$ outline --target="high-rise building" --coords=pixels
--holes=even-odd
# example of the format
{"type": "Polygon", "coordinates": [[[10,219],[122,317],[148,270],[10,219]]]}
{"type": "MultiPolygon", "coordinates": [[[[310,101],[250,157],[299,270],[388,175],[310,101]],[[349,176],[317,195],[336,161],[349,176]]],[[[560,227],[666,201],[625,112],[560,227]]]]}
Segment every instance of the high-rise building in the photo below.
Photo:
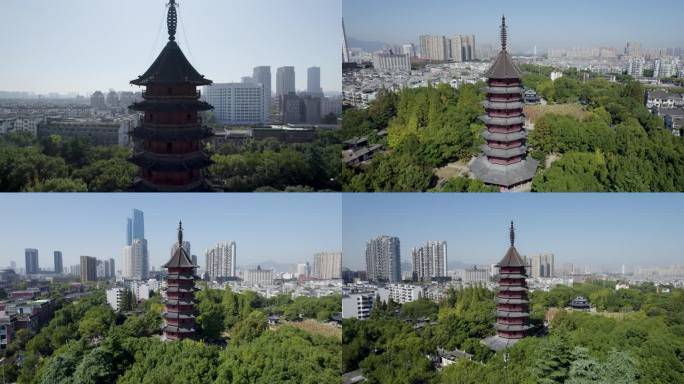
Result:
{"type": "Polygon", "coordinates": [[[141,210],[133,209],[131,218],[127,218],[127,245],[132,245],[132,241],[136,239],[145,239],[144,230],[144,214],[141,210]]]}
{"type": "Polygon", "coordinates": [[[96,91],[91,95],[90,99],[90,103],[91,107],[98,108],[106,108],[105,99],[105,98],[104,94],[100,91],[96,91]]]}
{"type": "Polygon", "coordinates": [[[60,251],[54,251],[54,272],[57,274],[62,274],[63,272],[63,263],[62,252],[60,251]]]}
{"type": "Polygon", "coordinates": [[[122,274],[125,279],[141,280],[147,278],[149,270],[149,262],[147,244],[147,239],[134,239],[132,245],[123,247],[123,261],[122,274]]]}
{"type": "Polygon", "coordinates": [[[114,258],[110,258],[109,261],[110,274],[110,278],[116,278],[116,273],[115,262],[114,258]]]}
{"type": "Polygon", "coordinates": [[[197,289],[195,286],[195,272],[196,266],[191,262],[191,257],[185,250],[183,244],[182,223],[179,222],[178,233],[178,245],[170,260],[163,266],[167,271],[166,278],[166,296],[164,300],[164,311],[162,314],[164,321],[163,334],[165,339],[174,340],[189,338],[193,337],[195,333],[195,300],[194,293],[197,289]]]}
{"type": "Polygon", "coordinates": [[[341,259],[341,252],[321,252],[314,255],[313,277],[321,279],[337,279],[341,278],[341,268],[342,264],[341,259]]]}
{"type": "Polygon", "coordinates": [[[302,277],[307,278],[311,275],[310,266],[308,262],[306,263],[301,263],[297,264],[297,277],[302,277]]]}
{"type": "Polygon", "coordinates": [[[80,274],[81,282],[97,281],[97,260],[95,257],[87,256],[80,256],[80,274]]]}
{"type": "Polygon", "coordinates": [[[276,95],[280,97],[286,95],[296,92],[295,85],[295,68],[292,66],[286,66],[277,68],[276,79],[276,95]]]}
{"type": "Polygon", "coordinates": [[[529,324],[529,305],[526,280],[527,276],[525,263],[514,246],[515,238],[513,223],[511,221],[510,232],[510,246],[502,260],[498,263],[499,273],[498,290],[496,296],[496,335],[483,340],[484,344],[496,351],[502,350],[511,346],[527,335],[528,331],[532,328],[529,324]]]}
{"type": "Polygon", "coordinates": [[[398,237],[384,236],[379,237],[369,240],[366,245],[365,257],[366,259],[366,270],[369,281],[377,282],[397,282],[401,281],[401,273],[400,242],[398,237]]]}
{"type": "Polygon", "coordinates": [[[236,276],[236,241],[224,241],[218,243],[212,248],[205,251],[206,263],[206,272],[209,278],[213,280],[219,278],[232,277],[236,276]]]}
{"type": "Polygon", "coordinates": [[[309,95],[323,97],[323,92],[321,86],[320,78],[321,74],[320,73],[320,67],[311,67],[307,69],[307,92],[309,95]]]}
{"type": "Polygon", "coordinates": [[[645,65],[645,60],[642,58],[630,58],[627,67],[627,74],[633,77],[638,78],[643,77],[643,73],[645,65]]]}
{"type": "Polygon", "coordinates": [[[259,84],[263,84],[263,97],[264,101],[263,105],[264,113],[263,112],[264,118],[268,123],[271,113],[272,87],[271,70],[271,66],[258,66],[253,69],[252,81],[259,84]]]}
{"type": "Polygon", "coordinates": [[[175,40],[177,21],[176,0],[169,0],[167,22],[169,41],[157,58],[146,72],[130,83],[147,88],[143,93],[143,101],[131,105],[130,109],[144,113],[142,124],[136,127],[132,134],[135,144],[135,149],[130,161],[139,167],[140,171],[134,182],[133,188],[137,191],[182,192],[212,190],[205,178],[204,169],[212,163],[203,149],[202,141],[213,136],[211,129],[202,125],[199,112],[211,110],[212,106],[205,102],[198,100],[201,96],[196,87],[213,83],[195,70],[184,55],[175,40]]]}
{"type": "Polygon", "coordinates": [[[488,78],[486,91],[487,95],[487,101],[483,103],[487,114],[479,118],[485,123],[486,128],[481,134],[486,142],[480,147],[483,153],[471,163],[470,168],[476,178],[487,184],[498,186],[503,189],[509,189],[515,186],[526,183],[534,177],[537,166],[537,160],[527,157],[527,133],[524,127],[525,119],[523,112],[521,73],[507,52],[507,33],[504,16],[501,27],[501,51],[490,68],[484,75],[488,78]]]}
{"type": "Polygon", "coordinates": [[[39,262],[38,249],[28,248],[25,251],[25,272],[27,275],[34,274],[38,274],[40,271],[39,266],[39,262]]]}
{"type": "Polygon", "coordinates": [[[106,105],[111,108],[118,108],[119,106],[119,102],[120,102],[118,94],[113,90],[110,90],[106,97],[106,105]]]}
{"type": "Polygon", "coordinates": [[[450,54],[451,54],[450,58],[455,62],[460,62],[467,61],[463,53],[463,36],[459,35],[456,35],[449,40],[450,48],[450,54]]]}
{"type": "Polygon", "coordinates": [[[273,283],[273,270],[265,270],[258,266],[257,265],[257,269],[252,269],[245,271],[244,278],[244,282],[248,284],[265,286],[273,283]]]}
{"type": "Polygon", "coordinates": [[[207,86],[204,89],[206,100],[214,106],[214,116],[221,123],[229,125],[264,125],[267,118],[265,104],[265,98],[264,85],[260,83],[249,82],[247,83],[218,83],[207,86]]]}
{"type": "Polygon", "coordinates": [[[420,247],[414,248],[412,252],[413,270],[413,279],[423,281],[430,281],[432,278],[447,277],[447,245],[446,241],[427,241],[424,246],[420,247]]]}
{"type": "Polygon", "coordinates": [[[554,274],[555,265],[554,264],[554,254],[542,254],[540,255],[535,255],[531,257],[530,262],[531,266],[529,275],[533,278],[550,278],[555,277],[554,274]]]}
{"type": "Polygon", "coordinates": [[[423,35],[419,37],[420,41],[420,52],[421,58],[429,60],[439,61],[443,61],[448,59],[449,55],[448,54],[449,47],[447,45],[447,39],[443,36],[423,35]]]}
{"type": "Polygon", "coordinates": [[[403,44],[401,48],[402,48],[401,53],[409,56],[409,58],[415,57],[415,48],[413,44],[403,44]]]}
{"type": "Polygon", "coordinates": [[[467,61],[472,61],[477,59],[475,37],[476,36],[471,34],[466,36],[465,37],[466,44],[465,44],[467,51],[467,61]]]}

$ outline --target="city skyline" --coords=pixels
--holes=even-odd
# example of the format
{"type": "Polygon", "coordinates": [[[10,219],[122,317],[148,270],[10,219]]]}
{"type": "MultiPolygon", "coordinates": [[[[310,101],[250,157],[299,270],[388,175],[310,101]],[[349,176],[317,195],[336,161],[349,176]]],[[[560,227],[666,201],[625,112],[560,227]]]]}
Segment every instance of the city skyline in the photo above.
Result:
{"type": "Polygon", "coordinates": [[[122,250],[126,243],[125,231],[128,216],[134,208],[145,213],[145,237],[148,241],[149,265],[157,270],[168,260],[172,246],[176,240],[179,219],[183,221],[184,239],[191,243],[193,254],[197,254],[200,266],[205,267],[204,250],[213,247],[218,241],[236,241],[238,248],[237,264],[245,266],[268,261],[291,264],[313,260],[315,253],[341,250],[340,228],[341,206],[340,196],[336,194],[324,194],[312,196],[305,194],[203,194],[198,201],[198,195],[184,194],[139,195],[123,193],[119,194],[6,194],[0,202],[5,219],[15,224],[3,230],[6,249],[0,257],[0,268],[8,267],[13,260],[19,269],[24,267],[24,252],[27,247],[39,249],[39,265],[43,270],[53,269],[53,250],[62,251],[64,268],[78,264],[82,255],[104,259],[115,258],[117,270],[122,268],[122,250]],[[290,225],[294,217],[298,225],[290,225]]]}
{"type": "MultiPolygon", "coordinates": [[[[0,66],[0,91],[40,93],[77,93],[88,95],[96,90],[139,91],[138,87],[129,85],[154,59],[166,42],[165,33],[166,8],[163,0],[145,1],[93,2],[84,0],[28,6],[26,1],[7,0],[0,7],[0,33],[13,38],[3,40],[0,46],[11,60],[4,60],[0,66]],[[118,25],[123,22],[136,28],[116,28],[116,33],[96,33],[108,25],[118,25]],[[66,22],[56,14],[69,15],[70,24],[66,22]]],[[[181,4],[179,11],[178,42],[187,57],[204,75],[218,83],[239,82],[241,77],[251,74],[254,67],[265,65],[274,69],[284,66],[295,66],[297,90],[307,90],[307,67],[321,66],[321,84],[325,92],[340,92],[341,62],[339,53],[341,5],[339,0],[301,0],[295,8],[289,3],[270,0],[258,0],[247,2],[209,0],[199,3],[181,4]],[[225,15],[240,15],[225,22],[225,15]],[[284,28],[283,20],[290,20],[284,28]]]]}
{"type": "Polygon", "coordinates": [[[442,0],[432,0],[421,2],[406,0],[379,0],[371,2],[360,0],[343,0],[343,15],[348,38],[390,44],[417,43],[420,35],[434,35],[475,34],[479,43],[498,47],[498,29],[490,27],[491,23],[485,20],[500,18],[503,13],[509,21],[509,34],[512,38],[512,51],[532,52],[536,45],[539,53],[544,54],[548,48],[571,48],[577,46],[591,46],[624,47],[627,41],[636,41],[649,48],[669,48],[684,45],[674,32],[679,26],[678,16],[684,9],[684,3],[672,0],[660,0],[648,8],[633,0],[624,1],[606,0],[599,6],[586,0],[576,1],[572,7],[564,3],[538,0],[522,2],[504,2],[500,0],[490,0],[474,2],[442,0]],[[390,7],[393,12],[385,12],[390,7]],[[671,12],[661,12],[667,8],[671,12]],[[661,33],[669,30],[673,33],[661,33]]]}
{"type": "Polygon", "coordinates": [[[673,194],[557,194],[532,195],[526,194],[355,194],[343,196],[343,266],[355,270],[365,270],[364,254],[367,241],[381,235],[399,237],[401,244],[401,263],[411,263],[411,249],[431,240],[447,241],[449,263],[488,265],[498,262],[505,252],[508,244],[508,227],[511,220],[515,222],[516,234],[516,246],[522,255],[554,254],[556,267],[566,263],[609,267],[617,271],[624,264],[634,266],[666,266],[682,262],[684,253],[677,243],[677,233],[684,221],[684,197],[673,194]]]}

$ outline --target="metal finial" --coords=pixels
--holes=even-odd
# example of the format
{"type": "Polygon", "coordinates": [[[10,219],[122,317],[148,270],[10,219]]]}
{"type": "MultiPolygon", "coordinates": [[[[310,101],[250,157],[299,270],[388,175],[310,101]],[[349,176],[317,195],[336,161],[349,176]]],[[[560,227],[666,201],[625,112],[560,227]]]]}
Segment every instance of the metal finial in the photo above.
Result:
{"type": "Polygon", "coordinates": [[[505,16],[502,16],[501,33],[501,42],[502,50],[506,50],[507,40],[507,30],[505,22],[505,16]]]}
{"type": "Polygon", "coordinates": [[[169,40],[174,41],[176,32],[177,22],[177,13],[176,9],[177,5],[175,0],[170,0],[167,6],[169,8],[167,16],[167,23],[169,38],[169,40]]]}
{"type": "Polygon", "coordinates": [[[510,242],[511,246],[514,246],[515,238],[514,225],[513,221],[511,221],[510,228],[510,242]]]}
{"type": "Polygon", "coordinates": [[[183,241],[183,234],[182,223],[183,222],[179,221],[178,232],[178,243],[179,247],[182,247],[183,241]]]}

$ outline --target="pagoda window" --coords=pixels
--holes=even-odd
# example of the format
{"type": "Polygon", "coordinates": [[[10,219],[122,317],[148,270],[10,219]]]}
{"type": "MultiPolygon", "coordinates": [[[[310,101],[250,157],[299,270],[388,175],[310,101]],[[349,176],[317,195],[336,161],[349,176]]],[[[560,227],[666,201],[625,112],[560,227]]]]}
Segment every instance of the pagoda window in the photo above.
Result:
{"type": "Polygon", "coordinates": [[[167,142],[166,146],[167,152],[168,153],[172,153],[172,147],[173,147],[171,142],[167,142]]]}
{"type": "Polygon", "coordinates": [[[187,114],[187,121],[191,121],[191,114],[187,114]]]}
{"type": "Polygon", "coordinates": [[[172,87],[168,87],[168,95],[172,95],[172,87]]]}

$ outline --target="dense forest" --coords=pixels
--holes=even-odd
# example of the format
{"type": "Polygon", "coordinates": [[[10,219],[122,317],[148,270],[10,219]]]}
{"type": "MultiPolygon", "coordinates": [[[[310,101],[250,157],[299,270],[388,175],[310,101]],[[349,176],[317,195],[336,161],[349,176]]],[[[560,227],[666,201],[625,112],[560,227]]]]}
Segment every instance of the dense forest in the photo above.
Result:
{"type": "Polygon", "coordinates": [[[205,288],[198,293],[198,339],[179,342],[161,342],[160,337],[162,307],[158,295],[141,304],[136,312],[126,315],[113,312],[106,302],[102,290],[71,304],[58,299],[59,307],[50,323],[34,335],[24,330],[20,330],[6,352],[7,360],[17,363],[0,365],[0,376],[7,382],[44,384],[89,383],[218,383],[263,384],[276,382],[291,383],[339,383],[341,338],[296,325],[304,319],[310,318],[328,322],[331,314],[340,311],[340,296],[317,298],[299,297],[293,300],[288,294],[266,299],[253,292],[235,293],[230,290],[215,290],[205,288]],[[276,314],[292,322],[270,329],[267,322],[267,314],[276,314]]]}
{"type": "MultiPolygon", "coordinates": [[[[663,120],[649,112],[644,105],[645,89],[640,83],[621,77],[622,82],[615,83],[572,70],[566,71],[564,77],[552,82],[548,77],[549,67],[524,66],[523,85],[537,90],[551,104],[577,103],[585,110],[581,115],[548,113],[541,116],[529,134],[530,155],[542,161],[532,184],[532,191],[547,192],[580,191],[684,191],[684,141],[663,128],[663,120]],[[551,155],[553,160],[546,169],[546,160],[551,155]]],[[[343,119],[343,134],[345,138],[363,135],[373,136],[378,130],[387,129],[388,135],[382,143],[388,147],[385,153],[374,157],[370,164],[360,169],[345,167],[342,172],[344,191],[427,191],[474,192],[495,190],[476,180],[455,177],[438,186],[434,170],[453,162],[466,163],[479,152],[481,124],[476,117],[485,113],[479,102],[484,99],[481,89],[483,84],[462,86],[457,91],[445,84],[414,89],[405,89],[398,93],[382,91],[367,109],[346,109],[343,119]]]]}
{"type": "MultiPolygon", "coordinates": [[[[138,168],[126,160],[131,154],[131,148],[117,146],[92,146],[88,140],[80,138],[65,138],[55,135],[38,140],[25,132],[15,132],[0,137],[0,191],[15,192],[115,192],[130,190],[138,168]]],[[[321,132],[316,142],[303,144],[283,144],[274,139],[260,141],[250,140],[243,146],[224,145],[218,148],[208,150],[214,163],[209,169],[210,179],[217,188],[226,191],[302,191],[337,190],[341,188],[339,181],[341,170],[341,140],[337,132],[321,132]]]]}
{"type": "Polygon", "coordinates": [[[684,383],[684,290],[678,289],[661,294],[652,283],[615,291],[615,282],[596,281],[567,287],[559,286],[548,292],[536,291],[531,293],[532,312],[531,323],[536,326],[534,336],[526,337],[505,352],[494,353],[479,343],[481,339],[493,334],[494,312],[493,293],[480,287],[450,290],[439,306],[425,299],[401,305],[390,303],[374,307],[369,320],[345,320],[343,328],[343,369],[347,371],[360,369],[370,384],[499,383],[570,383],[574,384],[595,383],[684,383]],[[440,370],[432,363],[438,348],[452,350],[456,348],[471,354],[473,360],[463,359],[440,370]],[[589,313],[563,310],[578,295],[586,296],[596,308],[596,312],[589,313]],[[546,314],[550,320],[547,333],[543,326],[546,314]],[[416,320],[437,319],[419,326],[416,320]]]}

